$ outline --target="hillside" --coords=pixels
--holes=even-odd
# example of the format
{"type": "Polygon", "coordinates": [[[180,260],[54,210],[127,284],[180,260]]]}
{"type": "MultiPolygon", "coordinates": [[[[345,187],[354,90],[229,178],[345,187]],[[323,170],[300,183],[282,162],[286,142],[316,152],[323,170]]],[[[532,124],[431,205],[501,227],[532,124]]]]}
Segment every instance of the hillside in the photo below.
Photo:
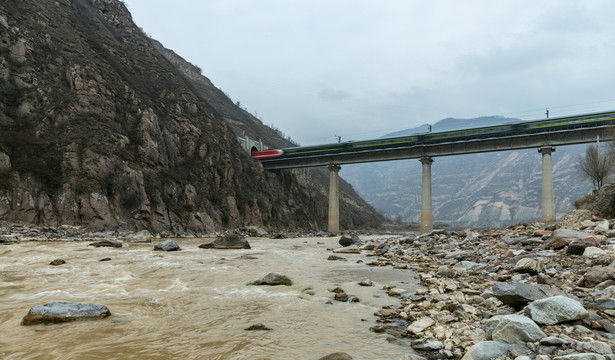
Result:
{"type": "MultiPolygon", "coordinates": [[[[535,148],[527,150],[499,152],[435,158],[432,167],[433,212],[434,221],[457,226],[493,227],[540,219],[541,215],[541,156],[535,148]]],[[[421,196],[421,163],[417,160],[400,161],[346,166],[340,174],[352,184],[360,195],[387,217],[413,223],[420,222],[421,196]]],[[[573,202],[591,192],[591,183],[583,178],[575,165],[584,151],[586,145],[557,147],[552,157],[556,217],[574,209],[573,202]]],[[[518,119],[498,117],[483,117],[474,119],[461,119],[447,118],[433,125],[433,131],[438,131],[485,126],[517,121],[518,119]]],[[[396,136],[426,131],[427,127],[423,126],[384,136],[396,136]]]]}
{"type": "MultiPolygon", "coordinates": [[[[238,143],[235,127],[227,120],[245,112],[230,105],[221,97],[207,96],[178,64],[170,61],[134,23],[126,7],[119,0],[21,0],[0,3],[0,178],[0,218],[52,226],[64,224],[85,225],[93,229],[142,229],[198,233],[254,225],[272,229],[324,229],[326,225],[326,190],[315,181],[296,172],[265,172],[238,143]]],[[[352,209],[353,215],[341,219],[342,228],[365,227],[376,224],[381,218],[364,202],[347,190],[341,208],[352,209]]],[[[254,132],[272,145],[282,144],[285,140],[256,123],[254,132]]],[[[194,78],[205,84],[208,80],[195,74],[194,78]]]]}

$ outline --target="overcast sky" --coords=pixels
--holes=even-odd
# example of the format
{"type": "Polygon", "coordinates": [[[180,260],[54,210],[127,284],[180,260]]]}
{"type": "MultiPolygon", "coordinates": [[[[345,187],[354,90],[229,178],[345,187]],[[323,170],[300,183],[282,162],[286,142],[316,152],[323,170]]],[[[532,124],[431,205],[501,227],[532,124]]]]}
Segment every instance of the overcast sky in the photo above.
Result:
{"type": "Polygon", "coordinates": [[[615,109],[615,0],[574,1],[570,0],[448,0],[153,0],[124,0],[136,23],[154,38],[200,68],[213,83],[267,124],[272,124],[303,145],[334,142],[337,134],[345,141],[379,137],[391,132],[436,122],[446,117],[469,118],[490,115],[500,115],[528,120],[544,117],[546,106],[554,116],[615,109]]]}

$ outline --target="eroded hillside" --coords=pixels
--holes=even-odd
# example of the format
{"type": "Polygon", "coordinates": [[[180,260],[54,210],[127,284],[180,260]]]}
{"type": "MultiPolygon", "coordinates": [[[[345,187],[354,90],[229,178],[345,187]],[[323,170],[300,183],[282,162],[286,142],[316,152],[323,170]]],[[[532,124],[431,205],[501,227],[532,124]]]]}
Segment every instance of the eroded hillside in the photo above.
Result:
{"type": "MultiPolygon", "coordinates": [[[[0,218],[48,225],[83,224],[95,229],[110,228],[147,228],[154,231],[201,232],[252,225],[275,228],[323,229],[326,225],[326,196],[308,180],[290,171],[277,173],[266,172],[240,147],[235,133],[223,117],[179,70],[161,54],[135,24],[125,6],[117,0],[21,0],[4,2],[0,6],[0,218]]],[[[342,227],[360,227],[378,221],[378,216],[367,205],[351,208],[361,215],[342,219],[342,227]]]]}

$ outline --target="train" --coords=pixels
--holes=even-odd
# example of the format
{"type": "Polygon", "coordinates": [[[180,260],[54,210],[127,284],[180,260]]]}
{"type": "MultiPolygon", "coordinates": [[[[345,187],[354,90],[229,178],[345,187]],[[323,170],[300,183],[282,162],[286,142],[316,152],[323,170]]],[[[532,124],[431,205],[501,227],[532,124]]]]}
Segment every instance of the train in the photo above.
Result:
{"type": "Polygon", "coordinates": [[[564,117],[543,119],[539,120],[504,124],[484,127],[449,131],[421,133],[404,136],[361,141],[351,141],[312,146],[256,151],[251,152],[253,158],[263,161],[297,157],[315,156],[319,155],[374,150],[389,149],[399,147],[407,147],[423,145],[429,145],[447,142],[452,142],[530,134],[548,131],[566,131],[586,127],[609,126],[615,125],[615,111],[608,111],[564,117]]]}

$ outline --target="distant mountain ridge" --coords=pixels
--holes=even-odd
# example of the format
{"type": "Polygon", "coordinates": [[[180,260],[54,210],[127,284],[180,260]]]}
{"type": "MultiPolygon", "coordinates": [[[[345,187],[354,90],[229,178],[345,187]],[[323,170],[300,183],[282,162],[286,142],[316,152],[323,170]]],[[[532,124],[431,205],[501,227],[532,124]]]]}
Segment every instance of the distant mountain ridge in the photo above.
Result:
{"type": "Polygon", "coordinates": [[[453,118],[451,117],[443,119],[432,125],[432,129],[429,129],[430,124],[424,124],[418,127],[412,128],[390,133],[381,137],[386,138],[410,135],[413,134],[429,132],[429,131],[436,132],[448,131],[473,128],[500,125],[508,123],[512,123],[521,122],[522,120],[515,118],[510,118],[499,116],[485,116],[471,119],[465,119],[453,118]]]}
{"type": "MultiPolygon", "coordinates": [[[[442,157],[435,157],[432,166],[433,220],[457,226],[491,227],[541,219],[541,195],[542,177],[541,156],[536,149],[521,150],[442,157]]],[[[421,166],[418,160],[397,161],[343,166],[341,175],[350,182],[360,195],[387,217],[413,223],[420,223],[421,197],[421,166]]],[[[591,192],[591,183],[583,178],[576,165],[587,145],[559,146],[552,155],[556,216],[560,216],[573,208],[574,201],[591,192]]],[[[498,125],[522,120],[498,116],[486,116],[472,119],[446,118],[432,125],[433,132],[498,125]]],[[[383,138],[428,132],[428,125],[386,134],[383,138]]]]}

